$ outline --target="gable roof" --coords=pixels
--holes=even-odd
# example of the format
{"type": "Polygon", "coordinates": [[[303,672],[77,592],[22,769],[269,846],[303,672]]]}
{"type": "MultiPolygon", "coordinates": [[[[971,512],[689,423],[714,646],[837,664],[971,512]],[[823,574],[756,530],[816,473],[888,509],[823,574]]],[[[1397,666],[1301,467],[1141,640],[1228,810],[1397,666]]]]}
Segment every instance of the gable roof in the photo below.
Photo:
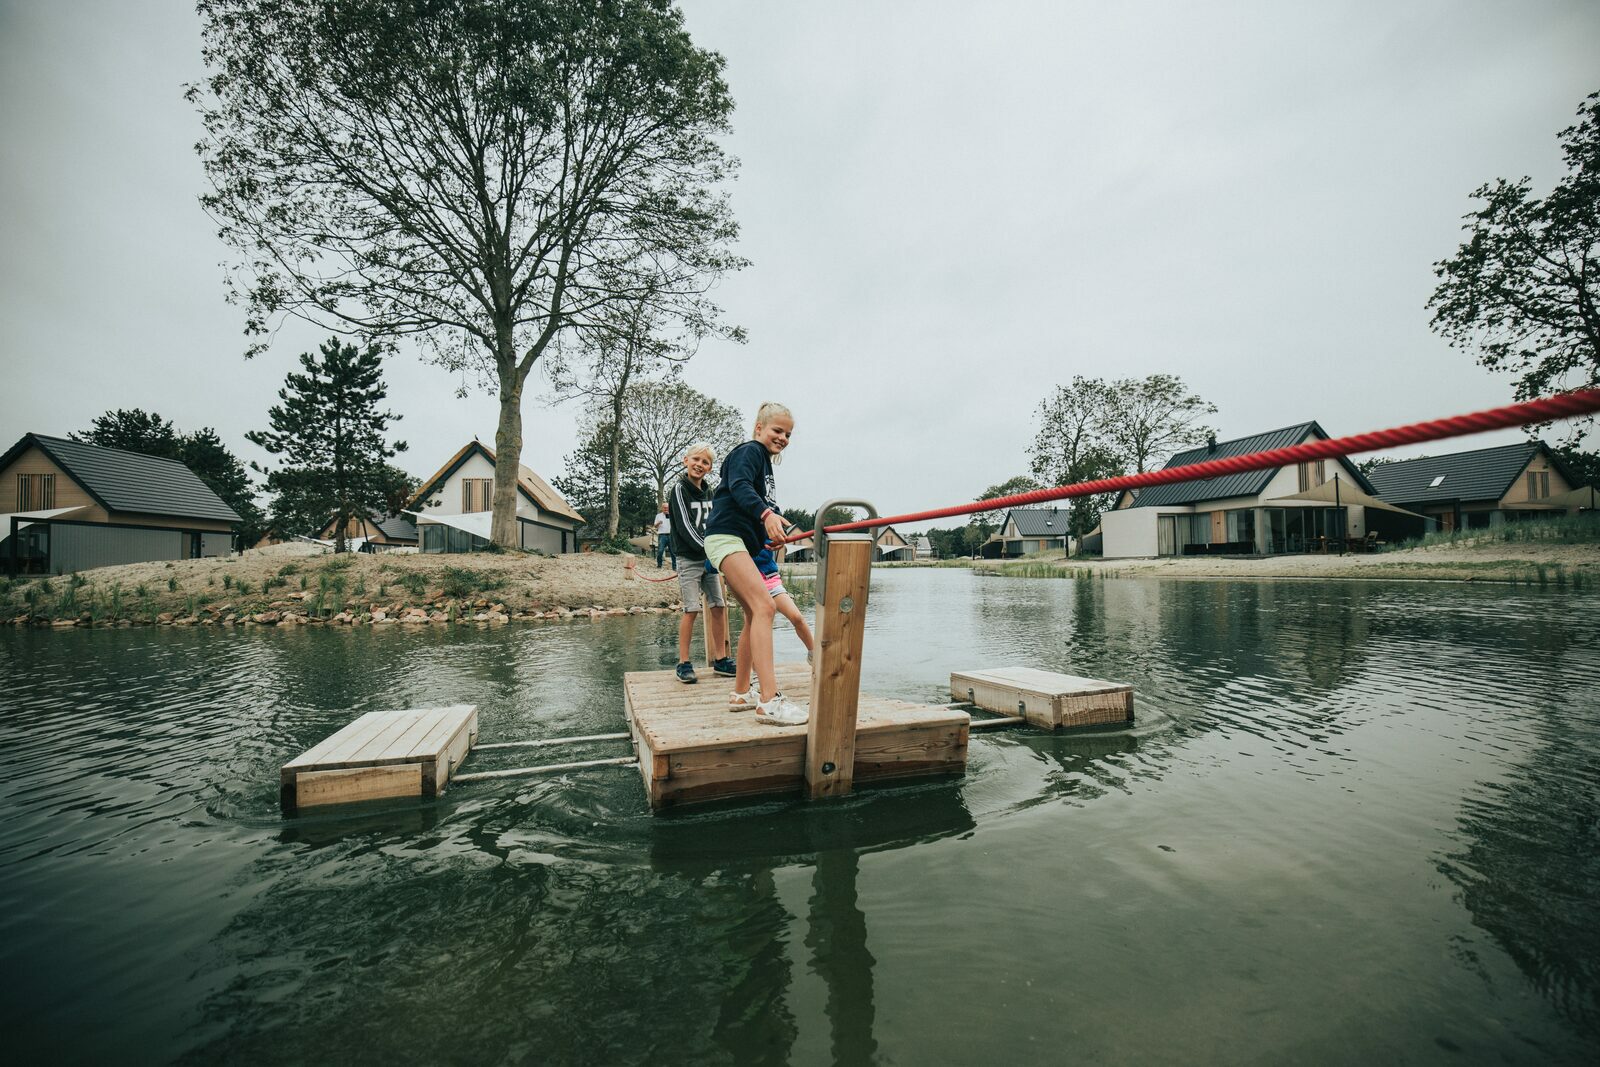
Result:
{"type": "Polygon", "coordinates": [[[1055,507],[1051,508],[1021,508],[1009,510],[1005,515],[1008,520],[1015,522],[1018,536],[1028,538],[1042,538],[1068,535],[1068,511],[1064,508],[1055,507]]]}
{"type": "MultiPolygon", "coordinates": [[[[583,516],[575,511],[556,490],[524,464],[519,464],[518,489],[542,511],[574,520],[580,523],[586,521],[583,516]]],[[[405,510],[413,510],[436,491],[475,452],[482,454],[492,465],[496,461],[494,451],[475,439],[459,450],[433,475],[427,479],[405,505],[405,510]]]]}
{"type": "Polygon", "coordinates": [[[1395,504],[1466,500],[1498,500],[1504,496],[1534,457],[1543,451],[1565,479],[1572,481],[1565,468],[1541,439],[1444,455],[1392,462],[1375,467],[1369,476],[1378,497],[1395,504]]]}
{"type": "MultiPolygon", "coordinates": [[[[1145,487],[1140,490],[1131,507],[1187,505],[1203,501],[1255,496],[1263,491],[1280,468],[1270,468],[1212,478],[1145,487]]],[[[1330,437],[1315,420],[1275,430],[1218,443],[1214,446],[1203,445],[1176,454],[1164,465],[1165,469],[1296,445],[1310,435],[1322,440],[1330,437]]],[[[1368,492],[1373,492],[1371,483],[1346,459],[1335,460],[1349,474],[1350,478],[1368,492]]]]}
{"type": "Polygon", "coordinates": [[[369,521],[386,536],[394,540],[403,540],[418,541],[418,533],[414,524],[410,519],[403,515],[399,515],[380,517],[374,514],[369,521]]]}
{"type": "Polygon", "coordinates": [[[29,432],[0,459],[0,469],[7,466],[30,447],[36,446],[106,510],[183,518],[202,518],[237,523],[242,519],[187,466],[178,461],[29,432]]]}

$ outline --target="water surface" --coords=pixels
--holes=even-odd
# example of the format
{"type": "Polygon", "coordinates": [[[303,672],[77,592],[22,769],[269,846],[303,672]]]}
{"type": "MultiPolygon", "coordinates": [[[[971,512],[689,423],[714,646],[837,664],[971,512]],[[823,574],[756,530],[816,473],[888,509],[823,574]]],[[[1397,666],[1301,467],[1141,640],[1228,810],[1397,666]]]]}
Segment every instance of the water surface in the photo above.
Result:
{"type": "MultiPolygon", "coordinates": [[[[494,629],[0,631],[1,698],[0,959],[8,984],[0,1013],[13,1049],[75,1060],[533,1062],[555,1063],[1306,1062],[1591,1062],[1600,1037],[1600,595],[1465,585],[985,579],[950,570],[889,570],[873,575],[863,686],[882,695],[941,702],[950,670],[1020,663],[1134,683],[1140,724],[1132,731],[1065,737],[1022,732],[974,737],[965,778],[870,789],[828,806],[775,800],[652,818],[637,775],[626,768],[458,786],[436,802],[281,820],[277,808],[277,766],[365,711],[436,702],[477,702],[485,741],[619,730],[621,672],[671,665],[677,620],[654,616],[494,629]]],[[[515,752],[475,755],[473,770],[517,765],[515,752]]],[[[799,644],[780,622],[779,657],[799,657],[799,644]]],[[[578,747],[573,759],[625,753],[604,743],[578,747]]]]}

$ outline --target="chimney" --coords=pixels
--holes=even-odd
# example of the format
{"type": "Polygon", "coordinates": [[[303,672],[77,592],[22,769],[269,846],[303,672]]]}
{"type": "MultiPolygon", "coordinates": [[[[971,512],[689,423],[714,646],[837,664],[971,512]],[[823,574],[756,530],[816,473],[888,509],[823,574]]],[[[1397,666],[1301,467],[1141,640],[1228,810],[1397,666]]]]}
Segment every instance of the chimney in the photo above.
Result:
{"type": "Polygon", "coordinates": [[[1217,444],[1214,433],[1208,435],[1206,441],[1208,452],[1214,452],[1217,444]]]}

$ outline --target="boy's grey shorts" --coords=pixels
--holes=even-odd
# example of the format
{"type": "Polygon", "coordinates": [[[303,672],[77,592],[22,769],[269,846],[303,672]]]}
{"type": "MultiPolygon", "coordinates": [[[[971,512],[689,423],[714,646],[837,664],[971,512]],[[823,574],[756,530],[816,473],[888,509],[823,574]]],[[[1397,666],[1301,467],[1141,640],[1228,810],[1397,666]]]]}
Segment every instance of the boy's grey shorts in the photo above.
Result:
{"type": "Polygon", "coordinates": [[[702,593],[705,605],[712,607],[726,607],[719,575],[705,569],[704,561],[680,560],[680,568],[677,573],[684,613],[696,613],[702,610],[702,593]]]}

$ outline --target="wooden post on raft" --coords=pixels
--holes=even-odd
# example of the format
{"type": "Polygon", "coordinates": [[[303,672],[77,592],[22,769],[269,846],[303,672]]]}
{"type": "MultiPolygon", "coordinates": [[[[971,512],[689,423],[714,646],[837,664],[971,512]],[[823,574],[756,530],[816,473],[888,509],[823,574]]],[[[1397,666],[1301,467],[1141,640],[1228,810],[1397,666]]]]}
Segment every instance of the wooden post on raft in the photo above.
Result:
{"type": "Polygon", "coordinates": [[[857,715],[865,621],[875,538],[867,532],[826,535],[821,529],[822,517],[832,508],[843,504],[863,505],[874,518],[877,511],[861,501],[830,501],[817,511],[817,529],[814,541],[817,563],[815,629],[816,638],[805,764],[806,795],[810,799],[847,796],[853,789],[857,715]]]}

